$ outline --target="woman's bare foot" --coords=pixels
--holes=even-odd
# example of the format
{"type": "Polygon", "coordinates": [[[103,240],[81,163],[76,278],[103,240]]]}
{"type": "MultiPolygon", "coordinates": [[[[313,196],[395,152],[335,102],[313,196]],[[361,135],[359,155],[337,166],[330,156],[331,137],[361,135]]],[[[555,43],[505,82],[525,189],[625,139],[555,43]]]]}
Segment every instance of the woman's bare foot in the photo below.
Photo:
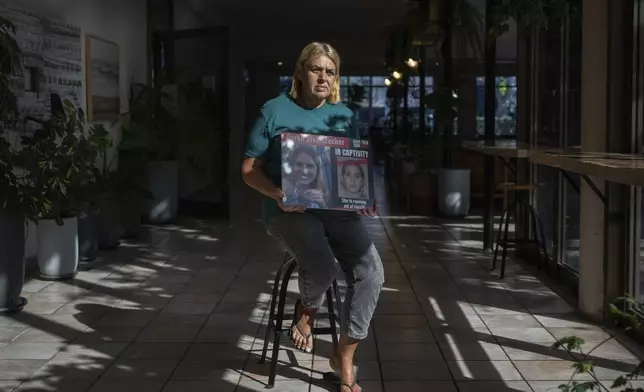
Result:
{"type": "Polygon", "coordinates": [[[331,367],[334,371],[340,378],[340,392],[361,392],[362,390],[360,386],[357,383],[355,371],[352,361],[342,361],[339,356],[336,354],[332,356],[329,362],[331,367]]]}
{"type": "Polygon", "coordinates": [[[312,330],[316,310],[304,308],[298,300],[295,310],[295,316],[293,325],[291,329],[291,338],[294,346],[302,351],[308,352],[312,352],[313,347],[312,330]],[[299,320],[296,322],[298,316],[299,314],[299,320]]]}

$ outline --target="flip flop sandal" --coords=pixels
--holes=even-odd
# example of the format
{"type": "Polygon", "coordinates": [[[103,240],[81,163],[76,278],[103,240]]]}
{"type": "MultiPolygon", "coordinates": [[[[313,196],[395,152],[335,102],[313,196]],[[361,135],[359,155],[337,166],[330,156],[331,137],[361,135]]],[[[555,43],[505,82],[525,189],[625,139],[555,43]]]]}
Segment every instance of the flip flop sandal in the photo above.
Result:
{"type": "MultiPolygon", "coordinates": [[[[354,380],[352,384],[346,383],[339,378],[339,375],[338,367],[334,356],[332,356],[329,361],[330,367],[332,368],[334,376],[338,377],[337,381],[332,380],[339,385],[339,390],[342,391],[342,388],[345,387],[349,388],[351,392],[362,391],[358,384],[358,380],[354,380]],[[357,391],[354,388],[358,387],[357,391]]],[[[329,374],[329,381],[332,378],[329,374]]]]}
{"type": "Polygon", "coordinates": [[[350,388],[348,389],[352,392],[361,392],[362,390],[359,386],[357,382],[358,381],[353,381],[353,383],[352,384],[348,384],[344,382],[341,381],[340,384],[340,391],[342,391],[342,388],[345,387],[350,388]],[[358,389],[356,390],[355,388],[357,387],[358,389]]]}
{"type": "Polygon", "coordinates": [[[293,344],[295,344],[294,339],[293,332],[293,328],[297,329],[299,333],[305,340],[305,348],[303,349],[298,348],[301,352],[311,353],[313,348],[308,348],[308,343],[312,336],[312,333],[305,334],[299,326],[298,323],[299,315],[298,311],[302,302],[298,300],[295,306],[295,310],[293,316],[293,320],[291,328],[291,337],[293,344]]]}

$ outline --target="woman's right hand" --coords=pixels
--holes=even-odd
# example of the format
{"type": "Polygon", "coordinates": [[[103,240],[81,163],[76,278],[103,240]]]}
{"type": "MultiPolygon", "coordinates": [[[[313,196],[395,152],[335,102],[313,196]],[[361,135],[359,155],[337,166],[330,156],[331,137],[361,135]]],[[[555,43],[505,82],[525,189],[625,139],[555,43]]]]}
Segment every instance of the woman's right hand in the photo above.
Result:
{"type": "Polygon", "coordinates": [[[297,212],[302,213],[306,211],[306,208],[302,206],[285,206],[283,202],[284,194],[282,190],[280,189],[276,189],[274,193],[273,199],[276,200],[280,208],[285,212],[297,212]]]}

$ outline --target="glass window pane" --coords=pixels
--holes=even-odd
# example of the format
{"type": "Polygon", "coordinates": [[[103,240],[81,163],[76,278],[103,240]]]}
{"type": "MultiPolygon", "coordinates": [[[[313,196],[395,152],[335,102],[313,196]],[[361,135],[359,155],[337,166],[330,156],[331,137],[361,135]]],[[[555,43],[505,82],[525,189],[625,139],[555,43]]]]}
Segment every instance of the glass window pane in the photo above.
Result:
{"type": "Polygon", "coordinates": [[[373,87],[372,90],[372,107],[375,108],[383,108],[387,107],[387,87],[373,87]]]}
{"type": "Polygon", "coordinates": [[[387,79],[383,76],[373,76],[372,78],[372,82],[371,82],[373,86],[385,86],[385,79],[387,79]]]}
{"type": "Polygon", "coordinates": [[[292,83],[292,77],[290,76],[281,76],[280,79],[280,93],[287,93],[290,91],[292,83]]]}
{"type": "Polygon", "coordinates": [[[549,255],[554,255],[554,242],[556,218],[554,205],[555,206],[557,191],[557,174],[556,169],[550,168],[546,166],[539,165],[537,171],[538,182],[544,185],[536,190],[537,202],[536,209],[543,226],[544,233],[546,244],[546,248],[549,255]]]}
{"type": "Polygon", "coordinates": [[[369,76],[350,76],[349,79],[349,84],[355,84],[363,86],[367,86],[371,84],[371,77],[369,76]]]}
{"type": "MultiPolygon", "coordinates": [[[[566,200],[565,209],[564,231],[565,235],[564,251],[562,263],[574,270],[577,271],[579,267],[579,250],[580,220],[580,202],[579,195],[570,183],[564,179],[566,200]]],[[[569,172],[570,177],[578,188],[580,185],[580,175],[569,172]]]]}
{"type": "MultiPolygon", "coordinates": [[[[516,77],[511,76],[496,77],[496,93],[495,134],[501,136],[512,136],[516,135],[517,88],[516,77]]],[[[484,134],[485,104],[485,77],[480,76],[476,78],[477,92],[477,108],[476,112],[477,122],[477,132],[480,136],[484,134]]]]}
{"type": "Polygon", "coordinates": [[[640,302],[644,302],[644,196],[644,188],[639,190],[641,194],[640,207],[640,215],[639,219],[640,229],[640,241],[639,241],[632,245],[639,248],[635,253],[636,257],[635,266],[636,266],[635,273],[638,275],[635,277],[635,281],[638,285],[634,287],[635,293],[640,302]]]}

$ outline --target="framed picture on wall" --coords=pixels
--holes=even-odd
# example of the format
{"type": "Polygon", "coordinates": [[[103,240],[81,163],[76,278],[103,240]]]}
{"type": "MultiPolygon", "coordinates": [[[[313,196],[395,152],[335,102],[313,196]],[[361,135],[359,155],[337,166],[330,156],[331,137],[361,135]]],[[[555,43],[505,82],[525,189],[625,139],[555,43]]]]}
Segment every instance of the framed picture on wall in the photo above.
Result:
{"type": "Polygon", "coordinates": [[[112,122],[116,120],[120,113],[120,81],[119,74],[120,66],[119,47],[117,44],[94,36],[88,35],[86,39],[85,57],[86,63],[86,83],[87,89],[86,93],[88,117],[88,121],[107,121],[112,122]]]}

